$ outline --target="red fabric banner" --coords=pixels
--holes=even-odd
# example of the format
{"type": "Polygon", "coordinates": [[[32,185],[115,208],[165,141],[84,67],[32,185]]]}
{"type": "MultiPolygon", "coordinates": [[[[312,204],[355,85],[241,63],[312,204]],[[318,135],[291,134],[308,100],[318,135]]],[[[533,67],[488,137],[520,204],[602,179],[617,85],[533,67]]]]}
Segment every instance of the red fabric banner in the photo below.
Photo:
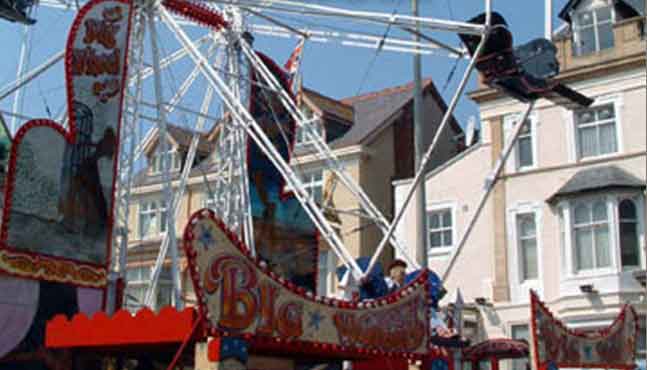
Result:
{"type": "Polygon", "coordinates": [[[563,368],[580,368],[635,369],[635,349],[638,330],[638,317],[634,309],[628,304],[623,307],[615,321],[609,327],[593,332],[582,332],[567,328],[560,320],[556,319],[535,293],[531,291],[531,341],[533,362],[537,370],[545,370],[563,368]]]}

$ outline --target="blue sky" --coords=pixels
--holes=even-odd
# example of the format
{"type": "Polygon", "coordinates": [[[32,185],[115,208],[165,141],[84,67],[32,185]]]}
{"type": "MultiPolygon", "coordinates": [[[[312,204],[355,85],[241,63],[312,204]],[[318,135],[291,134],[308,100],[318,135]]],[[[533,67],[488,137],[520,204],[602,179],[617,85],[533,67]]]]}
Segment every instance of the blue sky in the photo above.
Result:
{"type": "MultiPolygon", "coordinates": [[[[342,46],[337,43],[322,44],[309,42],[306,46],[302,66],[304,85],[334,98],[342,98],[406,83],[412,80],[412,54],[384,51],[375,56],[375,50],[342,46]]],[[[30,67],[40,64],[48,57],[63,47],[72,17],[68,12],[41,7],[35,15],[39,19],[32,32],[30,67]]],[[[21,112],[32,117],[45,118],[50,114],[55,116],[64,110],[64,79],[62,65],[58,65],[30,85],[26,92],[21,112]]],[[[505,16],[513,32],[516,45],[544,35],[544,0],[493,0],[493,8],[505,16]]],[[[23,35],[23,26],[2,21],[0,32],[0,87],[14,80],[19,56],[19,42],[23,35]]],[[[466,60],[460,61],[455,74],[447,87],[443,88],[457,60],[443,56],[422,56],[423,76],[432,78],[446,100],[450,99],[467,64],[466,60]]],[[[465,20],[483,11],[483,0],[421,0],[421,15],[444,19],[465,20]]],[[[396,10],[398,14],[410,14],[410,0],[316,0],[317,3],[361,10],[381,11],[390,13],[396,10]]],[[[284,19],[287,23],[298,26],[310,26],[319,29],[361,29],[380,35],[386,31],[384,26],[359,25],[335,20],[309,19],[304,23],[304,17],[297,16],[284,19]]],[[[282,64],[295,46],[296,40],[264,36],[256,36],[256,47],[282,64]]],[[[192,64],[186,60],[163,75],[167,101],[192,68],[192,64]]],[[[461,124],[466,123],[469,116],[477,114],[477,107],[465,97],[460,100],[456,115],[461,124]]],[[[186,97],[186,105],[197,107],[204,91],[205,81],[199,80],[186,97]]],[[[179,47],[172,36],[163,29],[159,32],[163,55],[169,53],[179,47]]],[[[459,46],[456,34],[436,32],[432,35],[455,46],[459,46]]],[[[562,22],[556,19],[556,14],[567,0],[554,0],[555,27],[562,22]]],[[[0,101],[0,109],[11,111],[12,98],[0,101]]],[[[411,37],[392,28],[388,35],[404,37],[411,37]]],[[[177,119],[188,125],[191,119],[185,116],[177,119]]],[[[200,30],[186,29],[191,35],[198,35],[200,30]]],[[[474,76],[467,90],[475,88],[474,76]]],[[[146,98],[152,102],[152,94],[146,98]]],[[[218,115],[213,109],[210,114],[218,115]]],[[[150,110],[143,112],[153,115],[150,110]]]]}

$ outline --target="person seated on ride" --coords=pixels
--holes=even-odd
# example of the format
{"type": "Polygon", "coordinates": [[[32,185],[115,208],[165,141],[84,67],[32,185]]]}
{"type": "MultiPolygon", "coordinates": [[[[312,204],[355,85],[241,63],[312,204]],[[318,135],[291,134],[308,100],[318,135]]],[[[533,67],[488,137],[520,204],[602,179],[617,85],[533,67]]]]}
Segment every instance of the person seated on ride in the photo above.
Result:
{"type": "Polygon", "coordinates": [[[395,259],[388,267],[388,275],[385,279],[389,294],[397,290],[405,284],[406,271],[407,265],[404,261],[399,259],[395,259]]]}

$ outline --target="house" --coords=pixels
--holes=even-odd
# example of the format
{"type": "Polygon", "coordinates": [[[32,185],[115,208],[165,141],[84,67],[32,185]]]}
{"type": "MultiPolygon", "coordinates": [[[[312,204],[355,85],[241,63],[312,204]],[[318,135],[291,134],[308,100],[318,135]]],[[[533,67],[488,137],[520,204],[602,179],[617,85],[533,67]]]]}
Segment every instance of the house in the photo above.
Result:
{"type": "MultiPolygon", "coordinates": [[[[392,180],[411,177],[413,173],[413,83],[339,100],[330,98],[310,89],[303,88],[298,99],[299,108],[309,118],[345,168],[347,173],[367,194],[387,218],[391,218],[393,207],[392,180]]],[[[132,191],[128,256],[128,293],[132,307],[142,302],[165,229],[167,205],[162,203],[162,183],[157,145],[159,138],[155,130],[142,144],[148,165],[136,175],[132,191]]],[[[329,207],[325,211],[333,221],[337,231],[352,256],[370,256],[380,240],[381,234],[371,219],[361,215],[358,200],[341,183],[327,187],[335,182],[323,159],[316,153],[304,134],[298,128],[291,165],[315,200],[322,203],[325,192],[330,192],[329,207]]],[[[195,165],[201,162],[204,173],[196,167],[191,171],[176,222],[176,236],[180,236],[190,215],[203,207],[215,207],[215,202],[210,202],[204,180],[212,181],[219,175],[208,162],[214,160],[213,152],[219,131],[217,123],[211,131],[200,135],[195,165]]],[[[177,187],[193,132],[170,124],[168,133],[172,186],[177,187]]],[[[423,83],[425,114],[425,144],[429,145],[447,107],[430,79],[423,83]]],[[[437,150],[430,168],[437,166],[460,152],[464,148],[462,129],[453,117],[437,150]]],[[[318,294],[332,294],[336,288],[334,274],[338,261],[325,243],[320,242],[318,277],[318,294]]],[[[171,275],[170,268],[165,267],[161,273],[156,307],[170,302],[171,275]]],[[[186,263],[183,257],[181,262],[183,292],[188,303],[194,302],[191,284],[187,276],[186,263]]],[[[390,251],[383,256],[384,263],[393,256],[390,251]]]]}
{"type": "MultiPolygon", "coordinates": [[[[638,359],[645,364],[645,318],[647,307],[644,285],[645,255],[645,181],[647,177],[645,37],[644,19],[625,1],[573,1],[568,2],[560,14],[565,23],[554,36],[561,67],[557,80],[596,100],[590,109],[569,111],[546,100],[537,102],[508,161],[471,234],[446,277],[445,284],[450,292],[459,288],[469,308],[466,332],[475,342],[496,337],[528,338],[529,308],[529,289],[535,290],[552,311],[570,327],[586,331],[598,329],[611,323],[625,302],[632,303],[641,317],[641,336],[638,341],[638,359]]],[[[526,106],[492,88],[481,86],[468,96],[480,106],[481,141],[430,172],[426,178],[429,266],[441,275],[446,272],[449,258],[475,209],[487,176],[497,159],[512,126],[526,106]]],[[[415,245],[416,212],[410,206],[397,232],[411,247],[415,245]]],[[[411,186],[411,178],[394,182],[396,209],[411,186]]],[[[506,369],[526,369],[522,361],[508,363],[506,369]]]]}

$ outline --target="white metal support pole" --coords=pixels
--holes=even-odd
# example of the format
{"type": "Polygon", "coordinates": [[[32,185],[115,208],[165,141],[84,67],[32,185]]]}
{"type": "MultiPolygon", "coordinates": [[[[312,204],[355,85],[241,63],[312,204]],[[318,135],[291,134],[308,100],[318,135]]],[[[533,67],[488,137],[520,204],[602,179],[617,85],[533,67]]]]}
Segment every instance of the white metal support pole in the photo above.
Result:
{"type": "MultiPolygon", "coordinates": [[[[421,163],[424,152],[424,110],[422,90],[421,56],[418,54],[414,54],[413,59],[414,91],[414,105],[413,109],[414,125],[414,169],[418,170],[421,169],[421,163]]],[[[416,188],[416,250],[417,248],[416,258],[422,268],[428,268],[427,247],[426,197],[426,185],[423,180],[416,188]]],[[[418,0],[412,0],[412,10],[415,17],[419,17],[419,4],[418,0]]],[[[416,34],[413,38],[418,42],[420,37],[416,34]]],[[[416,31],[420,31],[419,24],[416,24],[416,31]]],[[[426,173],[426,169],[422,170],[426,173]]]]}
{"type": "MultiPolygon", "coordinates": [[[[362,209],[366,210],[370,216],[379,221],[376,224],[383,234],[386,234],[389,227],[389,223],[361,187],[356,184],[354,180],[349,177],[345,171],[342,164],[329,147],[313,127],[307,123],[309,121],[297,107],[293,101],[275,77],[269,70],[246,42],[241,40],[242,49],[255,69],[259,72],[262,78],[278,93],[282,103],[299,126],[306,129],[306,134],[314,145],[317,153],[322,156],[328,166],[337,176],[343,184],[359,202],[362,209]]],[[[393,234],[388,237],[394,247],[400,251],[409,264],[415,268],[419,267],[415,259],[410,257],[406,249],[400,241],[393,234]]]]}
{"type": "MultiPolygon", "coordinates": [[[[179,216],[181,203],[192,167],[190,164],[194,161],[197,149],[199,143],[200,133],[205,123],[206,117],[213,95],[213,90],[209,87],[203,99],[200,113],[190,144],[186,160],[180,176],[179,185],[175,191],[175,195],[172,200],[168,200],[167,208],[167,212],[173,215],[175,219],[179,216]]],[[[153,295],[157,288],[159,277],[168,253],[172,240],[168,232],[163,238],[152,273],[150,284],[147,291],[146,304],[149,305],[153,303],[153,295]]],[[[213,53],[218,44],[214,44],[207,52],[210,56],[213,53]]]]}
{"type": "MultiPolygon", "coordinates": [[[[182,309],[180,278],[178,254],[175,232],[175,216],[172,209],[173,201],[169,172],[170,163],[168,153],[167,119],[166,114],[166,109],[163,103],[163,95],[161,79],[160,56],[158,44],[158,36],[155,23],[155,18],[154,7],[150,7],[147,15],[150,34],[153,62],[155,92],[159,129],[159,144],[158,151],[161,155],[162,171],[163,191],[166,204],[164,204],[167,214],[166,236],[169,240],[169,246],[171,257],[171,272],[173,284],[173,289],[172,302],[178,309],[182,309]]],[[[149,289],[146,298],[146,305],[154,301],[155,289],[149,289]]],[[[154,269],[152,280],[158,281],[160,269],[154,269]]],[[[157,9],[163,8],[158,5],[157,9]]]]}
{"type": "MultiPolygon", "coordinates": [[[[17,80],[23,79],[23,75],[27,66],[29,63],[31,35],[31,26],[25,25],[23,28],[23,36],[17,71],[17,80]]],[[[18,89],[15,94],[12,109],[13,112],[22,112],[22,89],[18,89]]],[[[17,117],[12,117],[9,129],[12,136],[17,132],[17,117]]]]}
{"type": "Polygon", "coordinates": [[[196,64],[200,65],[204,75],[223,99],[224,103],[232,114],[232,118],[244,127],[250,137],[258,144],[260,148],[274,163],[281,174],[286,180],[288,185],[293,189],[295,195],[315,224],[321,232],[323,238],[329,243],[331,247],[343,260],[355,276],[359,278],[361,270],[353,258],[344,247],[341,241],[321,211],[305,190],[302,182],[296,175],[267,137],[262,129],[243,105],[235,99],[231,91],[203,56],[190,42],[188,37],[173,18],[164,8],[160,7],[160,15],[179,41],[189,49],[190,53],[196,64]]]}
{"type": "Polygon", "coordinates": [[[553,24],[552,20],[553,12],[553,7],[552,0],[545,0],[545,35],[544,37],[549,40],[552,40],[552,34],[553,24]]]}
{"type": "Polygon", "coordinates": [[[458,256],[471,233],[476,222],[498,179],[507,159],[511,153],[518,138],[522,130],[524,124],[533,109],[535,102],[529,103],[521,119],[515,125],[512,132],[507,139],[507,143],[500,154],[492,170],[488,175],[484,186],[484,190],[480,198],[476,208],[470,219],[464,232],[456,246],[452,251],[446,267],[442,275],[443,281],[447,278],[458,256]]]}
{"type": "Polygon", "coordinates": [[[467,85],[470,76],[480,55],[489,34],[489,28],[488,28],[482,38],[467,68],[456,92],[452,99],[440,125],[438,127],[432,142],[424,156],[420,167],[418,168],[410,189],[401,208],[397,213],[386,234],[378,246],[363,277],[366,277],[374,267],[386,244],[400,222],[407,208],[413,197],[414,192],[416,188],[424,178],[425,171],[424,171],[439,140],[441,135],[450,119],[457,104],[459,99],[467,85]]]}
{"type": "Polygon", "coordinates": [[[262,2],[255,0],[209,0],[210,2],[234,5],[257,7],[279,12],[290,13],[313,16],[347,18],[357,21],[372,22],[384,24],[392,24],[396,26],[415,26],[415,22],[420,22],[421,26],[425,28],[442,31],[455,32],[477,35],[481,35],[486,27],[476,24],[465,22],[435,19],[423,17],[419,17],[367,11],[358,11],[341,8],[296,1],[286,0],[274,0],[270,2],[262,2]]]}
{"type": "MultiPolygon", "coordinates": [[[[238,152],[235,155],[240,173],[236,180],[238,199],[234,199],[238,208],[237,211],[241,224],[242,237],[253,256],[256,255],[253,220],[252,215],[251,202],[249,192],[249,180],[247,174],[247,145],[248,137],[244,129],[241,125],[235,124],[233,128],[235,145],[234,150],[238,152]]],[[[241,64],[242,60],[241,55],[240,44],[234,41],[230,46],[229,59],[228,63],[229,73],[230,87],[239,101],[244,98],[240,86],[240,80],[237,76],[241,75],[241,64]]],[[[237,9],[233,9],[234,26],[237,28],[237,32],[242,32],[243,28],[243,20],[242,15],[237,9]]]]}
{"type": "Polygon", "coordinates": [[[113,231],[113,247],[110,276],[110,288],[108,292],[108,310],[111,314],[116,309],[117,277],[125,279],[126,273],[129,233],[130,194],[134,169],[133,155],[137,140],[137,117],[139,109],[138,101],[142,98],[142,75],[138,72],[143,65],[143,46],[144,24],[140,11],[133,17],[134,27],[134,36],[128,62],[132,65],[130,76],[135,78],[135,97],[125,97],[123,112],[133,111],[134,116],[122,115],[122,122],[119,145],[120,145],[117,182],[116,195],[113,206],[113,218],[114,222],[113,231]]]}
{"type": "MultiPolygon", "coordinates": [[[[181,48],[164,57],[160,62],[160,69],[164,69],[168,67],[174,63],[184,58],[187,54],[185,49],[181,48]]],[[[139,72],[144,80],[148,78],[154,74],[153,66],[144,68],[139,72]]],[[[208,35],[205,35],[193,42],[199,47],[207,43],[210,39],[208,35]]],[[[134,80],[130,83],[133,84],[134,80]]]]}
{"type": "Polygon", "coordinates": [[[40,65],[29,72],[24,74],[22,77],[18,77],[15,81],[3,87],[0,91],[0,101],[12,94],[17,90],[21,88],[28,83],[46,71],[64,58],[65,53],[62,51],[51,57],[40,65]]]}

